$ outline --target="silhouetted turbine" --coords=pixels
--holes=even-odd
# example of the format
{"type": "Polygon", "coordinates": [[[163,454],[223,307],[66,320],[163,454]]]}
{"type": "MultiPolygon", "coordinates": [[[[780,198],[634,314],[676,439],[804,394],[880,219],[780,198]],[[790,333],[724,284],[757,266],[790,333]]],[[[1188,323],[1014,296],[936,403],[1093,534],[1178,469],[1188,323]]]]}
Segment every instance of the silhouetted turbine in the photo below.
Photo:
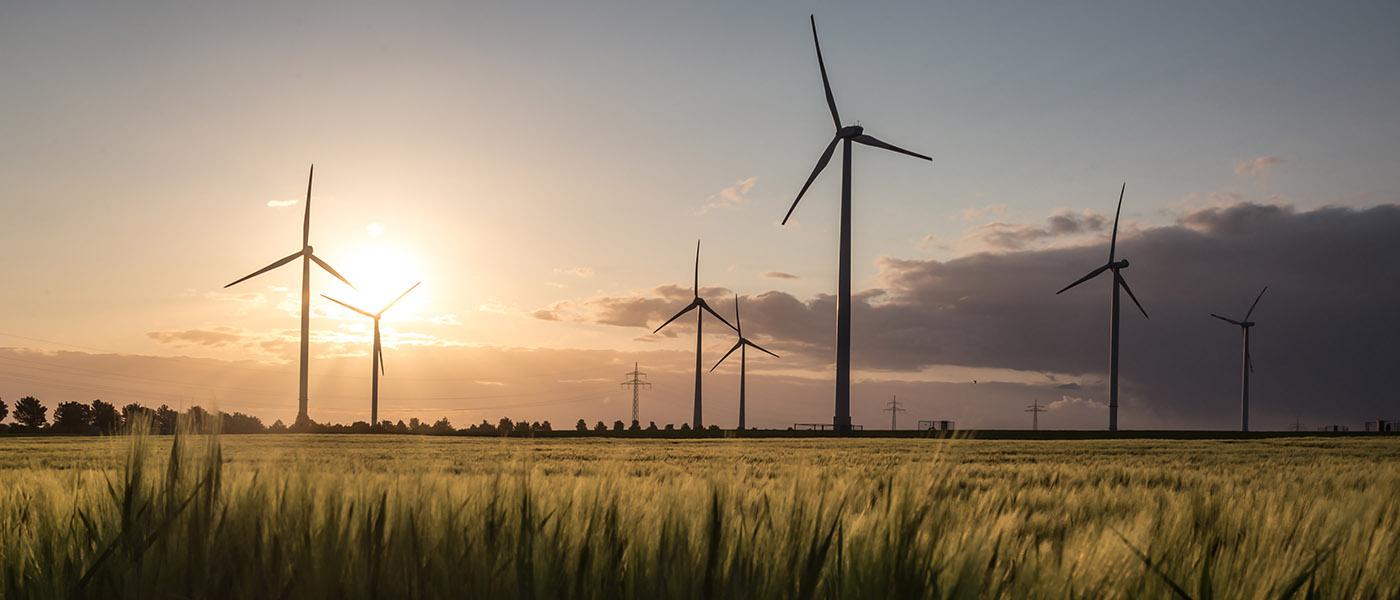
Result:
{"type": "Polygon", "coordinates": [[[311,196],[312,181],[314,174],[314,165],[312,165],[308,177],[303,228],[303,245],[300,250],[223,287],[227,288],[266,272],[276,269],[298,258],[302,258],[302,279],[301,296],[299,402],[297,422],[308,421],[308,384],[310,289],[310,266],[313,262],[351,288],[355,287],[327,263],[315,255],[312,247],[309,243],[311,196]]]}
{"type": "Polygon", "coordinates": [[[1256,324],[1248,319],[1267,289],[1266,285],[1258,295],[1246,314],[1243,320],[1237,321],[1211,312],[1213,317],[1240,327],[1243,339],[1241,407],[1241,431],[1249,431],[1248,421],[1249,415],[1249,377],[1253,369],[1250,351],[1250,329],[1256,324]]]}
{"type": "Polygon", "coordinates": [[[422,283],[418,282],[413,285],[378,312],[372,313],[323,294],[321,296],[355,312],[373,319],[372,381],[371,412],[370,426],[377,426],[379,422],[377,417],[379,378],[384,372],[382,353],[380,329],[380,321],[383,314],[385,312],[410,292],[422,283]]]}
{"type": "Polygon", "coordinates": [[[1062,293],[1109,270],[1113,272],[1113,282],[1111,300],[1110,343],[1110,391],[1109,414],[1109,431],[1117,431],[1119,365],[1118,352],[1119,348],[1120,304],[1120,288],[1127,293],[1146,318],[1147,314],[1120,272],[1129,266],[1129,261],[1123,260],[1115,262],[1116,239],[1122,202],[1126,184],[1124,183],[1120,193],[1112,234],[1108,262],[1055,293],[1062,293]]]}
{"type": "Polygon", "coordinates": [[[736,316],[735,328],[739,338],[735,345],[710,369],[711,373],[719,366],[736,350],[740,351],[741,372],[739,396],[738,430],[743,431],[745,427],[745,411],[746,403],[745,398],[746,376],[746,347],[753,347],[778,359],[779,356],[752,342],[743,335],[739,307],[739,298],[737,293],[735,298],[736,316]]]}
{"type": "Polygon", "coordinates": [[[653,333],[657,333],[666,326],[691,310],[700,309],[697,314],[696,350],[694,404],[694,410],[692,426],[696,431],[702,429],[702,386],[701,382],[702,368],[701,362],[703,321],[704,313],[707,312],[734,330],[736,328],[710,308],[704,299],[698,295],[698,276],[700,241],[697,240],[693,294],[693,301],[657,328],[653,333]]]}
{"type": "Polygon", "coordinates": [[[832,426],[836,431],[845,433],[851,431],[850,402],[850,333],[851,287],[851,186],[852,142],[883,149],[931,161],[929,157],[897,147],[865,134],[860,125],[842,126],[824,64],[817,35],[814,16],[811,16],[811,25],[827,103],[836,129],[835,135],[822,154],[808,179],[799,192],[782,223],[786,223],[809,187],[830,161],[838,142],[842,143],[843,155],[838,289],[835,409],[832,426]]]}

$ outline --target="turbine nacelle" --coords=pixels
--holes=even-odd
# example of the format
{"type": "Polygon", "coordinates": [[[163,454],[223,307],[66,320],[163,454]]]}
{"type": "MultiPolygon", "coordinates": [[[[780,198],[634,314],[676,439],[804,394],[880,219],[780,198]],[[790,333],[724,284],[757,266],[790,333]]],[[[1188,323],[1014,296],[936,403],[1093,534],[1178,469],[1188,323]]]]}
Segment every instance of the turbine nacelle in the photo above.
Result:
{"type": "Polygon", "coordinates": [[[862,126],[858,125],[852,125],[839,128],[836,134],[837,139],[847,139],[854,138],[863,134],[864,130],[862,126]]]}
{"type": "Polygon", "coordinates": [[[1110,269],[1118,270],[1128,268],[1130,264],[1128,260],[1125,259],[1114,262],[1110,262],[1108,265],[1110,269]]]}

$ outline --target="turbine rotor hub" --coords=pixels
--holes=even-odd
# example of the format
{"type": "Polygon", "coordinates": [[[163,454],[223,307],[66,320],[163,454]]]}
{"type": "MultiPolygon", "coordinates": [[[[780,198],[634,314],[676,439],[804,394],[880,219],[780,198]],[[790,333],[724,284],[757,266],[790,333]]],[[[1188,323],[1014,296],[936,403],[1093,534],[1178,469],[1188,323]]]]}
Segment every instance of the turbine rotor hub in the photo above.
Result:
{"type": "Polygon", "coordinates": [[[1124,259],[1113,263],[1110,263],[1110,267],[1116,270],[1119,269],[1123,269],[1129,267],[1130,264],[1128,260],[1124,259]]]}
{"type": "Polygon", "coordinates": [[[838,130],[837,135],[838,138],[847,139],[856,137],[863,134],[863,127],[859,125],[853,125],[849,126],[845,126],[838,130]]]}

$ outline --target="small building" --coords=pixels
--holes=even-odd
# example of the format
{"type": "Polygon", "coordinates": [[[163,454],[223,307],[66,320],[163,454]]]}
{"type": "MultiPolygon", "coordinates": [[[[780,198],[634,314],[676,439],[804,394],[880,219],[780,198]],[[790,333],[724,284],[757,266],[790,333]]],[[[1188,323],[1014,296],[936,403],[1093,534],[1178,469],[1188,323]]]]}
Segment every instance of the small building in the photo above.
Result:
{"type": "Polygon", "coordinates": [[[1400,431],[1400,420],[1394,419],[1384,419],[1386,420],[1365,421],[1365,431],[1370,432],[1395,432],[1400,431]]]}
{"type": "Polygon", "coordinates": [[[951,431],[955,429],[954,421],[950,420],[920,420],[918,423],[918,428],[923,431],[951,431]]]}

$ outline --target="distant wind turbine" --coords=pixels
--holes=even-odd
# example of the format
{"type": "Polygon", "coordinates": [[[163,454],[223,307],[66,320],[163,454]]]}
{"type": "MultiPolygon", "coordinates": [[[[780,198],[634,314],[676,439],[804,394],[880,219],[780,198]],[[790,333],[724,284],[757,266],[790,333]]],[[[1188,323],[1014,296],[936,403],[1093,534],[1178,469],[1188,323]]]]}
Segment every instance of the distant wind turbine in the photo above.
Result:
{"type": "Polygon", "coordinates": [[[314,164],[309,171],[303,227],[303,245],[300,250],[223,287],[227,288],[282,266],[298,258],[302,258],[301,312],[300,345],[299,404],[297,420],[298,424],[309,420],[308,411],[309,316],[310,312],[310,263],[314,263],[353,289],[353,285],[327,263],[315,255],[312,247],[309,242],[312,182],[314,174],[314,164]]]}
{"type": "Polygon", "coordinates": [[[1237,321],[1211,312],[1213,317],[1240,327],[1243,339],[1242,372],[1241,379],[1242,383],[1241,398],[1241,431],[1249,431],[1248,421],[1249,417],[1249,386],[1250,374],[1253,370],[1250,349],[1250,329],[1256,324],[1249,319],[1262,296],[1268,290],[1266,285],[1258,295],[1246,314],[1243,320],[1237,321]]]}
{"type": "Polygon", "coordinates": [[[701,382],[702,370],[702,337],[704,312],[708,313],[732,329],[738,330],[721,316],[714,311],[698,293],[698,276],[700,243],[698,239],[697,244],[692,302],[669,319],[656,329],[653,333],[657,333],[666,326],[691,310],[699,309],[697,315],[694,403],[694,410],[692,426],[696,431],[702,429],[702,386],[701,382]]]}
{"type": "Polygon", "coordinates": [[[380,321],[383,314],[411,291],[422,284],[418,282],[409,288],[378,312],[372,313],[336,299],[322,294],[323,297],[344,307],[365,316],[370,317],[373,321],[372,379],[371,416],[370,426],[377,426],[379,422],[377,416],[379,381],[380,375],[384,373],[380,329],[380,321]]]}
{"type": "Polygon", "coordinates": [[[745,415],[746,357],[746,347],[752,347],[776,358],[780,357],[754,343],[743,335],[739,307],[739,298],[737,293],[735,298],[736,318],[735,327],[739,337],[735,345],[710,369],[711,373],[719,366],[737,349],[740,353],[740,376],[738,426],[738,430],[742,431],[746,428],[745,415]]]}
{"type": "Polygon", "coordinates": [[[1113,282],[1111,300],[1110,341],[1110,391],[1109,414],[1109,431],[1117,431],[1119,367],[1120,289],[1126,292],[1145,317],[1149,317],[1120,272],[1130,265],[1126,259],[1115,262],[1116,250],[1116,239],[1122,202],[1126,186],[1125,182],[1121,189],[1110,244],[1110,252],[1108,262],[1055,293],[1060,294],[1105,272],[1111,270],[1113,274],[1113,282]]]}
{"type": "Polygon", "coordinates": [[[805,193],[829,162],[838,143],[842,143],[843,157],[840,220],[839,273],[838,285],[835,413],[833,419],[833,430],[844,433],[851,431],[850,400],[850,341],[851,286],[851,188],[852,142],[887,150],[930,161],[930,157],[897,147],[865,134],[861,125],[843,126],[836,106],[819,45],[814,16],[811,16],[811,23],[815,46],[827,102],[836,130],[835,136],[826,148],[782,221],[785,225],[805,193]]]}

